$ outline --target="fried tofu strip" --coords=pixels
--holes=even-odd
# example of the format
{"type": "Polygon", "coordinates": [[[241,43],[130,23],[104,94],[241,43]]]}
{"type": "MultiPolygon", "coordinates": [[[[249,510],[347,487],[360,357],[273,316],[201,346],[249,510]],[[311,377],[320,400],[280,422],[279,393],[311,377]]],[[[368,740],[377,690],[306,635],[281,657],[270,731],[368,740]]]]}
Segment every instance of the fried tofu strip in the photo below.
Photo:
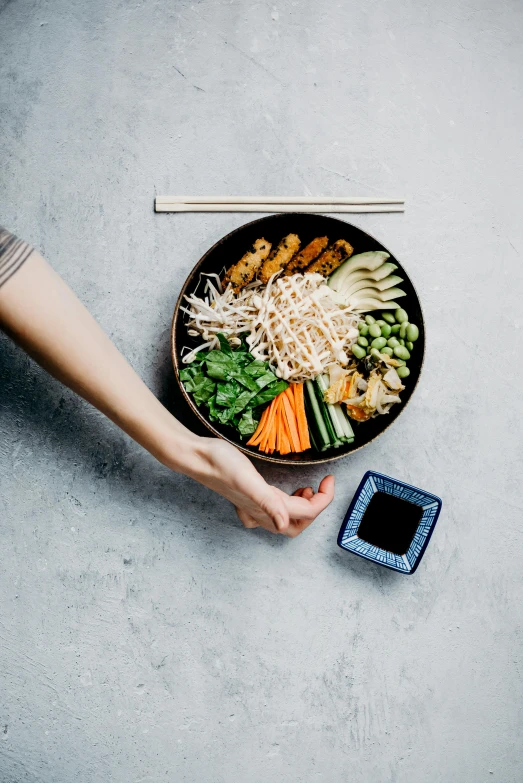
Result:
{"type": "Polygon", "coordinates": [[[326,236],[315,238],[290,260],[285,269],[284,274],[288,276],[294,274],[301,272],[314,261],[327,246],[328,244],[328,237],[326,236]]]}
{"type": "Polygon", "coordinates": [[[251,250],[246,253],[239,261],[228,269],[222,282],[224,288],[230,283],[235,291],[238,292],[251,282],[260,268],[262,264],[267,258],[272,247],[271,243],[261,237],[255,241],[251,250]]]}
{"type": "Polygon", "coordinates": [[[327,277],[347,259],[353,254],[353,247],[347,241],[340,239],[333,243],[333,245],[326,250],[311,264],[306,268],[305,272],[310,273],[318,273],[327,277]]]}
{"type": "Polygon", "coordinates": [[[260,271],[259,278],[263,283],[267,283],[272,275],[284,268],[298,251],[300,247],[300,240],[298,234],[289,234],[281,240],[279,244],[265,261],[260,271]]]}

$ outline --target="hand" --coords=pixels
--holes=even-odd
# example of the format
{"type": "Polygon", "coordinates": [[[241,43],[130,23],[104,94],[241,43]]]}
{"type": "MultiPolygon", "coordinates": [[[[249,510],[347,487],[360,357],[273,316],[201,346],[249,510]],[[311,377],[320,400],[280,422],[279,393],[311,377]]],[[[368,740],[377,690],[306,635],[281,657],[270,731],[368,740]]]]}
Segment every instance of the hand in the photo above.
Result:
{"type": "Polygon", "coordinates": [[[200,438],[189,431],[166,410],[136,374],[73,293],[37,252],[33,252],[31,256],[0,291],[0,325],[52,374],[95,406],[164,464],[199,481],[233,502],[243,524],[248,528],[261,526],[272,532],[294,537],[304,530],[331,501],[334,493],[334,480],[332,476],[324,478],[316,495],[310,487],[300,489],[292,497],[266,483],[245,455],[230,444],[218,439],[200,438]]]}
{"type": "Polygon", "coordinates": [[[329,505],[334,496],[334,476],[327,476],[322,481],[316,494],[311,487],[300,488],[291,496],[266,482],[246,456],[224,440],[203,438],[198,448],[199,457],[196,470],[189,472],[192,476],[233,503],[241,521],[246,528],[254,528],[260,526],[273,533],[277,533],[290,537],[297,537],[329,505]]]}

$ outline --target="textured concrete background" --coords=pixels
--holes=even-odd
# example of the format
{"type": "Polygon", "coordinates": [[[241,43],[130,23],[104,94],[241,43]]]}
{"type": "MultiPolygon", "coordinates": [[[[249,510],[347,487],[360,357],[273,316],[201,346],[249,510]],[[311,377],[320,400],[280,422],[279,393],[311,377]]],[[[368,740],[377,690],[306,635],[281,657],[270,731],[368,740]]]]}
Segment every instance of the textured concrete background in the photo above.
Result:
{"type": "MultiPolygon", "coordinates": [[[[178,407],[168,352],[169,321],[178,290],[191,267],[209,244],[248,218],[237,215],[154,215],[154,193],[374,194],[407,196],[406,216],[355,216],[356,223],[374,233],[402,259],[419,289],[427,320],[428,354],[420,386],[405,415],[376,444],[334,465],[338,492],[332,507],[296,542],[242,530],[225,501],[162,468],[97,413],[49,378],[5,339],[0,339],[0,783],[267,783],[346,783],[519,783],[523,778],[522,728],[522,370],[521,359],[523,267],[521,100],[523,9],[519,0],[398,0],[367,2],[166,2],[0,0],[1,222],[39,247],[81,297],[138,371],[169,407],[178,407]],[[413,578],[396,575],[336,549],[336,534],[355,487],[366,468],[382,470],[442,495],[445,508],[423,563],[413,578]]],[[[322,470],[261,470],[287,489],[320,479],[322,470]]]]}

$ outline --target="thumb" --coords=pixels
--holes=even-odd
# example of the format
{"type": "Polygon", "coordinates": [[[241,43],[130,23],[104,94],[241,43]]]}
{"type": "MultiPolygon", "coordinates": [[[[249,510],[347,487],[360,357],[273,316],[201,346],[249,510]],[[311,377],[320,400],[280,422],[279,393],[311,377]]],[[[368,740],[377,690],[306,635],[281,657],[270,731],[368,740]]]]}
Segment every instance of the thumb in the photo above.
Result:
{"type": "Polygon", "coordinates": [[[282,514],[278,512],[273,517],[273,521],[279,533],[283,533],[288,529],[289,525],[289,517],[285,518],[282,514]]]}
{"type": "Polygon", "coordinates": [[[258,501],[261,509],[272,521],[278,533],[283,533],[289,528],[290,522],[289,514],[281,496],[272,486],[266,484],[266,490],[258,501]]]}
{"type": "Polygon", "coordinates": [[[245,528],[252,529],[258,527],[257,521],[248,513],[240,507],[235,507],[238,516],[241,522],[245,528]]]}

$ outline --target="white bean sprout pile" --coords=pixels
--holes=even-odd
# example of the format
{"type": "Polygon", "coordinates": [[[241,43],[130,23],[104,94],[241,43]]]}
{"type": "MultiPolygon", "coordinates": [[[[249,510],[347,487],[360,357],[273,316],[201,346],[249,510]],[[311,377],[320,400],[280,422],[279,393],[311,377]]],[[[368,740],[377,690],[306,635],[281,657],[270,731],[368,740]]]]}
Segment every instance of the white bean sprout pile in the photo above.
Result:
{"type": "Polygon", "coordinates": [[[336,295],[326,284],[322,275],[306,273],[283,277],[273,276],[267,284],[253,282],[236,294],[229,285],[223,292],[218,276],[208,275],[203,299],[193,294],[185,297],[189,306],[181,309],[190,317],[187,324],[189,336],[201,336],[204,342],[184,356],[183,361],[187,363],[193,362],[198,351],[219,348],[218,332],[225,334],[232,345],[240,345],[240,335],[247,334],[246,341],[253,356],[257,359],[269,362],[279,377],[289,381],[300,382],[314,378],[334,362],[347,366],[351,355],[350,349],[358,337],[358,323],[362,318],[346,306],[336,303],[336,295]]]}

